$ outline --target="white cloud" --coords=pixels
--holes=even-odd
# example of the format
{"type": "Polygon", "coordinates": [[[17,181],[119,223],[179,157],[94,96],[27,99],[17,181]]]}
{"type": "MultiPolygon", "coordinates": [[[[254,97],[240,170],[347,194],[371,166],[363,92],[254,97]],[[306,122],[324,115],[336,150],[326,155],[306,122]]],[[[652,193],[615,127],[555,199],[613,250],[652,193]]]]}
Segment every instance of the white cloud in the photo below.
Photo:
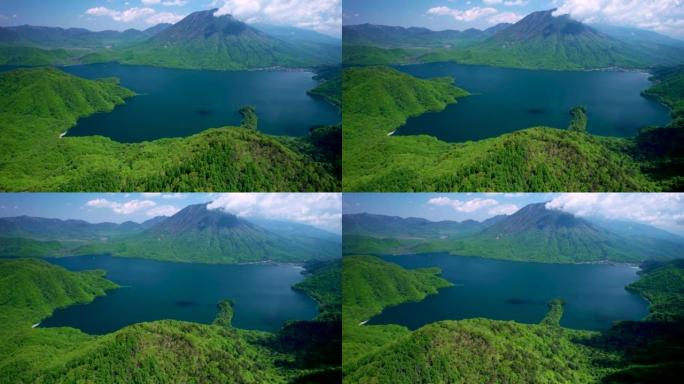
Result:
{"type": "Polygon", "coordinates": [[[509,6],[523,6],[527,5],[528,1],[526,0],[506,0],[508,1],[504,1],[504,5],[509,6]]]}
{"type": "Polygon", "coordinates": [[[142,193],[142,196],[145,197],[149,198],[153,197],[157,197],[161,196],[161,193],[142,193]]]}
{"type": "Polygon", "coordinates": [[[104,7],[97,7],[88,9],[85,13],[92,16],[110,16],[113,20],[121,22],[130,22],[138,19],[144,17],[149,16],[155,13],[154,9],[145,7],[145,8],[134,7],[127,9],[123,11],[119,11],[111,9],[104,7]]]}
{"type": "Polygon", "coordinates": [[[187,196],[185,194],[181,193],[167,193],[160,196],[164,199],[183,199],[187,196]]]}
{"type": "Polygon", "coordinates": [[[432,15],[449,16],[458,21],[471,21],[490,15],[495,14],[498,12],[495,8],[489,7],[474,7],[464,10],[455,9],[444,6],[439,6],[428,9],[427,14],[432,15]]]}
{"type": "Polygon", "coordinates": [[[684,194],[672,193],[566,193],[555,198],[546,204],[546,208],[560,210],[584,217],[599,217],[608,219],[634,221],[664,228],[683,230],[684,221],[684,194]]]}
{"type": "Polygon", "coordinates": [[[220,209],[244,217],[262,217],[272,219],[289,220],[337,231],[341,231],[341,194],[337,193],[227,193],[219,195],[213,202],[208,205],[208,209],[220,209]]]}
{"type": "Polygon", "coordinates": [[[101,198],[87,201],[86,206],[97,208],[107,208],[118,214],[128,215],[136,212],[156,206],[156,202],[149,200],[140,200],[136,199],[121,203],[101,198]]]}
{"type": "Polygon", "coordinates": [[[173,24],[183,19],[186,15],[179,15],[169,12],[160,12],[150,17],[145,20],[147,24],[154,25],[162,23],[168,23],[173,24]]]}
{"type": "Polygon", "coordinates": [[[489,23],[493,24],[508,23],[516,23],[524,17],[518,13],[512,12],[503,12],[497,14],[493,16],[488,19],[489,23]]]}
{"type": "Polygon", "coordinates": [[[164,1],[163,0],[162,5],[167,6],[183,6],[187,4],[187,1],[185,0],[171,0],[169,1],[164,1]]]}
{"type": "Polygon", "coordinates": [[[315,1],[307,0],[226,0],[216,1],[212,3],[220,8],[215,15],[231,14],[237,18],[249,22],[266,22],[276,24],[292,25],[333,35],[341,35],[342,11],[341,0],[319,0],[315,1]]]}
{"type": "Polygon", "coordinates": [[[512,204],[502,204],[500,205],[494,206],[493,208],[489,209],[488,213],[491,215],[510,215],[518,211],[519,209],[518,205],[512,204]]]}
{"type": "Polygon", "coordinates": [[[501,4],[504,1],[502,0],[483,0],[483,3],[489,5],[501,4]]]}
{"type": "Polygon", "coordinates": [[[431,198],[428,202],[428,204],[438,206],[445,206],[450,207],[455,210],[459,212],[468,212],[466,213],[477,211],[483,208],[496,205],[500,203],[494,199],[490,199],[476,198],[469,200],[465,200],[451,199],[447,197],[437,197],[435,198],[431,198]]]}
{"type": "Polygon", "coordinates": [[[562,0],[555,15],[570,14],[574,19],[591,23],[605,23],[638,27],[681,36],[684,35],[684,2],[680,0],[562,0]]]}
{"type": "Polygon", "coordinates": [[[145,214],[150,217],[165,216],[171,216],[177,213],[180,209],[174,206],[170,205],[164,205],[162,206],[158,206],[148,210],[145,214]]]}
{"type": "Polygon", "coordinates": [[[151,5],[158,4],[162,1],[160,0],[141,0],[142,4],[147,5],[151,5]]]}

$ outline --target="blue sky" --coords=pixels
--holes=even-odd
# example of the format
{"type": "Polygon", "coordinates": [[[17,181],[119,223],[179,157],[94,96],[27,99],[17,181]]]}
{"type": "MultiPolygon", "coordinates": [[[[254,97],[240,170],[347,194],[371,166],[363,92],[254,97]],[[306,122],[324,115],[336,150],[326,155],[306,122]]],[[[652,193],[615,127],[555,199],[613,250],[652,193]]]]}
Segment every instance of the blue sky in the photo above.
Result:
{"type": "Polygon", "coordinates": [[[390,193],[386,194],[366,193],[345,193],[343,199],[343,214],[369,213],[405,217],[419,217],[434,221],[445,220],[463,221],[469,219],[480,221],[498,214],[511,214],[528,204],[542,202],[549,202],[548,208],[561,210],[583,217],[598,217],[616,220],[634,221],[655,226],[684,236],[684,194],[668,193],[453,193],[390,193]]]}
{"type": "Polygon", "coordinates": [[[652,30],[675,37],[684,38],[684,4],[679,0],[372,0],[343,0],[343,24],[354,24],[368,23],[401,26],[415,26],[426,27],[434,30],[455,29],[460,30],[471,28],[483,29],[502,22],[514,22],[534,11],[559,8],[559,13],[568,14],[580,21],[632,26],[652,30]]]}
{"type": "Polygon", "coordinates": [[[81,27],[93,30],[124,30],[130,28],[145,29],[161,22],[175,22],[190,13],[197,11],[218,8],[218,14],[232,14],[242,20],[249,22],[264,22],[274,24],[295,26],[316,31],[334,36],[341,36],[341,0],[61,0],[57,1],[35,0],[0,0],[0,26],[21,25],[25,24],[47,26],[72,27],[81,27]]]}
{"type": "Polygon", "coordinates": [[[224,194],[204,193],[149,193],[145,194],[111,193],[1,193],[0,198],[0,217],[30,216],[63,219],[79,219],[94,223],[105,222],[144,221],[156,216],[170,216],[187,205],[210,202],[209,209],[221,209],[245,217],[261,217],[279,220],[294,221],[339,233],[341,229],[341,195],[334,193],[228,193],[224,194]]]}

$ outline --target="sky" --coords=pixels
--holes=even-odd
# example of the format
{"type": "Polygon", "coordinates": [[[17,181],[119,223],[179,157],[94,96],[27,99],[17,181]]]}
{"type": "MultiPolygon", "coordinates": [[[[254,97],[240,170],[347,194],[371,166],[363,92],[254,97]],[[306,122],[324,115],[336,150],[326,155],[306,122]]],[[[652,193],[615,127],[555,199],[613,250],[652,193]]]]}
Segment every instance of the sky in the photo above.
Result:
{"type": "Polygon", "coordinates": [[[320,32],[333,36],[340,37],[342,19],[341,0],[58,0],[0,0],[0,26],[29,25],[68,27],[81,27],[96,31],[105,30],[145,29],[162,22],[175,23],[192,12],[218,8],[216,15],[229,14],[249,23],[262,22],[273,24],[295,26],[320,32]]]}
{"type": "Polygon", "coordinates": [[[372,0],[343,0],[343,24],[348,25],[367,23],[410,27],[415,26],[424,27],[435,30],[453,29],[460,30],[471,28],[484,29],[502,22],[514,23],[531,12],[558,8],[557,14],[570,14],[574,19],[590,23],[600,23],[634,27],[651,30],[677,38],[684,38],[684,0],[678,0],[372,0]]]}
{"type": "Polygon", "coordinates": [[[1,193],[0,197],[0,217],[28,216],[63,219],[81,219],[92,223],[107,222],[120,223],[126,221],[142,222],[156,216],[170,216],[189,205],[210,202],[208,209],[220,209],[245,218],[254,217],[299,222],[337,233],[341,233],[341,194],[334,193],[150,193],[1,193]]]}
{"type": "Polygon", "coordinates": [[[343,214],[369,213],[405,217],[419,217],[433,221],[448,220],[461,221],[470,219],[480,221],[499,214],[512,214],[528,204],[546,202],[548,209],[558,209],[580,217],[593,218],[603,218],[613,220],[633,221],[654,226],[684,236],[684,194],[672,193],[450,193],[398,193],[384,194],[362,193],[345,193],[343,199],[343,214]]]}

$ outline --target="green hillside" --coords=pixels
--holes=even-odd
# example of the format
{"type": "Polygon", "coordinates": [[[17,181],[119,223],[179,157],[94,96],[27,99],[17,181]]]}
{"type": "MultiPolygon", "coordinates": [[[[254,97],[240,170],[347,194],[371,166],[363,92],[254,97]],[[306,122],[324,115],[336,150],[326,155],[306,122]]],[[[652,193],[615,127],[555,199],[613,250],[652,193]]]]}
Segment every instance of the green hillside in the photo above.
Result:
{"type": "Polygon", "coordinates": [[[127,383],[191,382],[196,383],[232,382],[239,383],[276,383],[311,382],[317,378],[332,380],[339,375],[339,362],[330,356],[330,345],[326,351],[291,328],[305,328],[322,336],[340,322],[332,320],[291,323],[278,333],[271,333],[236,329],[223,324],[209,325],[169,320],[135,324],[104,336],[90,336],[72,328],[31,328],[31,324],[47,316],[56,308],[90,300],[116,286],[102,277],[102,272],[70,272],[42,261],[22,259],[10,261],[0,261],[0,313],[3,319],[3,327],[0,331],[0,383],[35,382],[66,383],[76,382],[127,383]],[[317,347],[317,360],[309,358],[317,347]]]}
{"type": "Polygon", "coordinates": [[[467,232],[443,232],[449,222],[431,222],[419,219],[402,219],[389,216],[361,214],[343,216],[344,230],[343,254],[401,254],[446,253],[462,256],[471,256],[518,261],[552,263],[613,262],[634,263],[649,260],[666,260],[679,258],[684,240],[674,235],[665,239],[656,228],[644,225],[638,233],[621,234],[566,212],[546,208],[545,203],[528,204],[513,214],[492,222],[471,224],[467,232]],[[398,228],[392,224],[399,220],[405,225],[398,228]],[[393,231],[374,231],[374,227],[379,227],[393,231]]]}
{"type": "Polygon", "coordinates": [[[651,191],[675,189],[681,173],[672,163],[672,157],[647,148],[661,148],[666,144],[679,147],[666,139],[673,131],[655,131],[648,139],[641,134],[635,140],[596,136],[574,130],[539,127],[530,128],[475,142],[447,143],[430,136],[391,136],[387,135],[403,125],[408,117],[442,109],[467,93],[453,86],[445,79],[421,80],[386,67],[347,68],[343,75],[343,152],[343,187],[345,191],[556,191],[651,191]],[[664,163],[670,166],[669,173],[659,176],[664,163]]]}
{"type": "MultiPolygon", "coordinates": [[[[556,299],[550,303],[548,315],[538,325],[485,319],[447,320],[429,324],[412,332],[402,327],[389,325],[377,326],[360,325],[346,320],[348,314],[363,312],[364,302],[347,302],[345,297],[343,347],[344,357],[344,383],[425,383],[448,382],[565,383],[623,383],[672,382],[684,371],[682,360],[684,349],[679,342],[684,334],[684,324],[680,318],[667,316],[669,321],[655,320],[654,314],[682,313],[681,294],[684,282],[681,278],[682,264],[678,261],[645,267],[641,279],[629,288],[643,294],[650,301],[652,314],[648,320],[618,322],[608,331],[602,333],[568,329],[558,326],[563,313],[562,302],[556,299]]],[[[345,263],[343,282],[343,292],[355,291],[373,283],[374,277],[390,273],[396,276],[396,280],[409,285],[411,271],[389,263],[345,263]],[[356,279],[347,279],[346,274],[355,275],[356,279]]],[[[381,298],[386,294],[381,285],[375,285],[374,295],[381,298]]],[[[388,297],[396,297],[391,289],[386,292],[388,297]]],[[[407,297],[403,301],[413,300],[407,297]]]]}
{"type": "Polygon", "coordinates": [[[330,143],[339,142],[339,130],[327,127],[315,128],[308,137],[294,138],[269,136],[245,127],[229,127],[210,129],[189,137],[158,140],[132,144],[122,144],[100,136],[82,137],[61,137],[79,118],[98,112],[110,111],[134,93],[118,86],[114,80],[84,80],[50,68],[19,69],[0,75],[0,145],[4,149],[0,155],[0,190],[11,191],[192,191],[197,190],[246,191],[303,191],[338,190],[340,182],[335,172],[341,154],[331,152],[330,143]]]}
{"type": "MultiPolygon", "coordinates": [[[[501,24],[485,31],[474,30],[458,31],[432,31],[422,28],[407,28],[364,24],[344,26],[345,46],[343,52],[343,62],[348,65],[398,64],[455,61],[459,63],[533,69],[572,70],[614,68],[648,68],[656,66],[677,65],[684,63],[684,52],[681,45],[661,42],[667,37],[654,34],[659,42],[638,40],[634,38],[635,33],[623,34],[620,38],[601,32],[590,26],[571,19],[569,15],[553,15],[555,9],[531,13],[512,25],[501,24]]],[[[647,32],[637,29],[637,34],[647,32]]]]}

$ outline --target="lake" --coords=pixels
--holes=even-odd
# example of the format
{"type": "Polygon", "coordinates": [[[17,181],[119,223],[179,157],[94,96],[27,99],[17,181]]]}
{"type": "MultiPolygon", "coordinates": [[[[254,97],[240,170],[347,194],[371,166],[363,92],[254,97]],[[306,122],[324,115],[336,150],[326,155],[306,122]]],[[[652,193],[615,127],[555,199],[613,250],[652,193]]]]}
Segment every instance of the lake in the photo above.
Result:
{"type": "Polygon", "coordinates": [[[465,257],[442,254],[424,254],[401,256],[387,256],[382,259],[410,269],[429,267],[438,267],[443,269],[442,276],[456,286],[439,290],[439,294],[429,296],[421,302],[403,304],[385,309],[381,314],[371,318],[368,324],[400,324],[412,329],[441,320],[455,320],[481,317],[499,320],[513,320],[523,323],[539,323],[547,312],[547,303],[556,297],[565,300],[565,312],[560,324],[569,328],[595,330],[606,330],[617,320],[639,320],[648,314],[647,303],[639,296],[625,290],[625,286],[638,279],[637,269],[626,265],[584,264],[549,264],[502,261],[473,257],[465,257]]]}
{"type": "Polygon", "coordinates": [[[652,125],[665,125],[670,121],[669,110],[657,101],[643,97],[640,92],[650,87],[649,74],[641,72],[601,71],[558,71],[513,69],[444,63],[398,66],[401,71],[420,78],[451,77],[455,79],[455,85],[468,91],[473,95],[459,99],[457,104],[448,105],[443,111],[428,113],[408,119],[407,123],[396,131],[395,135],[408,135],[427,134],[448,142],[458,142],[483,139],[534,126],[567,127],[571,119],[569,109],[581,104],[586,107],[588,116],[588,132],[604,136],[634,136],[641,127],[652,125]]]}
{"type": "Polygon", "coordinates": [[[74,271],[101,269],[107,270],[107,278],[119,284],[121,288],[108,291],[106,296],[99,297],[89,304],[76,305],[55,311],[53,316],[42,321],[40,327],[54,327],[67,326],[77,328],[89,334],[105,334],[134,323],[164,319],[172,319],[203,323],[211,323],[217,315],[217,303],[225,298],[234,301],[234,317],[232,323],[236,328],[270,331],[277,331],[287,320],[309,320],[317,315],[317,305],[314,300],[302,293],[292,290],[291,286],[303,280],[302,268],[289,265],[256,264],[242,265],[221,265],[178,263],[106,256],[80,256],[64,258],[48,258],[47,261],[74,271]]]}
{"type": "Polygon", "coordinates": [[[340,123],[340,113],[337,108],[320,99],[309,96],[306,92],[319,84],[312,78],[314,73],[302,71],[222,71],[184,70],[107,63],[64,67],[64,71],[77,76],[89,79],[112,77],[120,79],[121,85],[135,91],[139,95],[126,100],[126,104],[118,106],[111,112],[92,115],[78,120],[77,125],[68,131],[67,136],[79,136],[102,135],[120,142],[137,142],[168,137],[182,137],[198,133],[209,128],[239,125],[242,118],[238,110],[244,105],[254,105],[257,111],[259,131],[274,135],[305,136],[313,126],[340,123]]]}

